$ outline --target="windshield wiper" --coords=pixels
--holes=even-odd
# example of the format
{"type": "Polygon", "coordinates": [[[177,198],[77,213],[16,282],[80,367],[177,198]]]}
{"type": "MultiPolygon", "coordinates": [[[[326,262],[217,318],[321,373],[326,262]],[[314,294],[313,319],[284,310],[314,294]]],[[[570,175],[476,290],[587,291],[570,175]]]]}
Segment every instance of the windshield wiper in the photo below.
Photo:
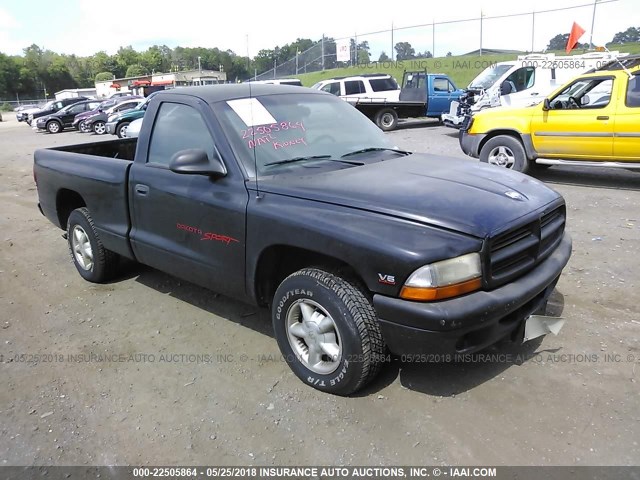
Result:
{"type": "Polygon", "coordinates": [[[266,163],[265,166],[269,166],[287,164],[302,161],[316,159],[323,159],[329,161],[336,162],[345,163],[353,165],[365,165],[361,162],[358,162],[335,159],[331,158],[331,155],[314,155],[312,156],[303,156],[266,163]]]}
{"type": "Polygon", "coordinates": [[[347,153],[341,156],[341,158],[362,153],[377,151],[389,151],[405,155],[409,155],[412,153],[410,152],[397,149],[380,147],[370,147],[366,148],[347,153]]]}

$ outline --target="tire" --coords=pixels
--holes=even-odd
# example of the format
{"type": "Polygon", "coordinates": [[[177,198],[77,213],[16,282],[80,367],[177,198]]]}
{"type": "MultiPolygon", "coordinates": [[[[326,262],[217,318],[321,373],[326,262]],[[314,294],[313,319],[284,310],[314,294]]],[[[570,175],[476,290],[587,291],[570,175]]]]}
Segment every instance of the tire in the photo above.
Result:
{"type": "Polygon", "coordinates": [[[62,125],[58,122],[54,120],[50,121],[46,124],[46,129],[49,133],[53,134],[60,133],[62,130],[62,125]]]}
{"type": "Polygon", "coordinates": [[[92,129],[85,123],[87,122],[81,121],[79,125],[79,131],[83,133],[90,133],[92,129]]]}
{"type": "Polygon", "coordinates": [[[393,130],[397,128],[398,120],[398,115],[396,111],[390,108],[385,108],[376,113],[374,121],[379,128],[384,131],[389,131],[393,130]]]}
{"type": "Polygon", "coordinates": [[[499,135],[488,140],[483,146],[480,153],[480,161],[501,167],[514,170],[526,174],[529,169],[529,161],[527,160],[524,148],[521,142],[517,139],[508,135],[499,135]]]}
{"type": "Polygon", "coordinates": [[[116,131],[116,135],[120,138],[125,138],[126,132],[130,123],[131,122],[122,122],[122,123],[118,125],[116,131]]]}
{"type": "Polygon", "coordinates": [[[103,135],[107,132],[105,122],[101,121],[97,121],[93,124],[92,128],[94,133],[98,135],[103,135]]]}
{"type": "Polygon", "coordinates": [[[80,274],[85,280],[96,283],[102,283],[112,278],[115,273],[119,258],[118,254],[104,248],[96,232],[94,224],[88,209],[83,207],[75,210],[69,216],[67,227],[67,237],[71,257],[76,268],[80,274]]]}
{"type": "Polygon", "coordinates": [[[369,298],[361,287],[352,282],[331,273],[315,268],[305,268],[294,273],[285,279],[277,289],[272,304],[272,318],[275,337],[282,353],[293,372],[304,382],[321,391],[338,395],[349,395],[363,387],[375,377],[381,368],[385,347],[375,311],[369,298]]]}

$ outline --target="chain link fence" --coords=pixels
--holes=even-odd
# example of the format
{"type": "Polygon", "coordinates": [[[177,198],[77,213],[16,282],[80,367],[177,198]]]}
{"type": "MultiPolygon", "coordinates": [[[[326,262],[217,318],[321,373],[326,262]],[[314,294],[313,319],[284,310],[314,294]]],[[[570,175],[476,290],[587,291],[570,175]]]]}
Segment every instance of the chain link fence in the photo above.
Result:
{"type": "Polygon", "coordinates": [[[333,38],[325,36],[312,47],[281,63],[274,59],[274,67],[261,73],[255,72],[253,79],[262,80],[297,76],[301,74],[357,64],[362,65],[381,60],[396,60],[396,45],[406,43],[414,50],[403,51],[403,58],[445,57],[452,51],[477,54],[492,53],[487,47],[509,51],[532,52],[544,50],[549,39],[536,34],[543,25],[546,31],[568,32],[573,21],[579,16],[585,27],[593,26],[597,7],[603,16],[608,13],[603,9],[604,4],[614,3],[621,0],[595,0],[595,2],[559,8],[518,13],[489,15],[481,12],[480,16],[471,18],[445,21],[439,21],[409,26],[392,26],[388,29],[345,37],[333,38]],[[340,43],[345,40],[349,41],[351,61],[339,63],[336,58],[336,42],[340,43]],[[368,47],[368,51],[358,48],[364,41],[368,47]],[[517,39],[505,32],[518,32],[517,39]]]}

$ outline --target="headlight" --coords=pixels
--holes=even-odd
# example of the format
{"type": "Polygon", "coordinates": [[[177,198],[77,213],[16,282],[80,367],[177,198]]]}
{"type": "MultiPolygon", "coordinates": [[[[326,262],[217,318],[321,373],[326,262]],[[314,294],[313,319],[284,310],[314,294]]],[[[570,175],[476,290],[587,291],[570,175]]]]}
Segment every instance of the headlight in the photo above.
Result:
{"type": "Polygon", "coordinates": [[[112,123],[116,120],[117,116],[118,115],[114,115],[116,114],[108,116],[107,121],[107,123],[112,123]]]}
{"type": "Polygon", "coordinates": [[[438,262],[421,267],[411,274],[401,290],[400,297],[407,300],[424,301],[439,300],[456,296],[480,289],[481,285],[481,265],[479,253],[472,253],[458,257],[438,262]]]}

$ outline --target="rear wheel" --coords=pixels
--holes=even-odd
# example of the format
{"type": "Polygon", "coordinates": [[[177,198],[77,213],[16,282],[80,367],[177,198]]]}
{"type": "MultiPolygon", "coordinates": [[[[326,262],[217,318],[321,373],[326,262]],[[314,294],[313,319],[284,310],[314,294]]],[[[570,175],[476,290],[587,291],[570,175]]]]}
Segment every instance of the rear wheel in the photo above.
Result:
{"type": "Polygon", "coordinates": [[[79,126],[79,130],[83,133],[89,133],[91,132],[91,128],[85,121],[81,122],[79,126]]]}
{"type": "Polygon", "coordinates": [[[338,395],[348,395],[360,389],[375,377],[381,367],[385,348],[374,308],[364,289],[355,283],[323,270],[312,268],[305,268],[287,277],[277,289],[272,306],[272,317],[275,336],[281,351],[293,372],[304,382],[319,390],[338,395]]]}
{"type": "Polygon", "coordinates": [[[499,135],[487,141],[483,146],[480,153],[480,161],[501,167],[514,170],[525,174],[529,168],[529,163],[526,157],[525,151],[523,146],[519,140],[511,136],[505,135],[499,135]]]}
{"type": "Polygon", "coordinates": [[[96,121],[93,125],[93,129],[94,133],[98,135],[102,135],[106,133],[106,127],[105,122],[101,121],[96,121]]]}
{"type": "Polygon", "coordinates": [[[393,130],[397,127],[398,121],[398,116],[396,111],[390,108],[386,108],[379,111],[376,115],[374,120],[376,124],[381,130],[385,131],[389,131],[393,130]]]}
{"type": "Polygon", "coordinates": [[[91,282],[100,283],[110,279],[114,275],[119,259],[118,255],[104,247],[98,236],[88,209],[83,207],[75,210],[69,216],[67,227],[67,237],[70,253],[75,266],[82,277],[91,282]]]}
{"type": "Polygon", "coordinates": [[[48,132],[53,134],[58,133],[62,130],[62,127],[60,123],[54,120],[50,121],[46,124],[46,129],[48,132]]]}
{"type": "Polygon", "coordinates": [[[124,138],[126,135],[127,130],[130,123],[131,122],[121,122],[123,123],[119,124],[116,130],[116,133],[119,138],[124,138]]]}

